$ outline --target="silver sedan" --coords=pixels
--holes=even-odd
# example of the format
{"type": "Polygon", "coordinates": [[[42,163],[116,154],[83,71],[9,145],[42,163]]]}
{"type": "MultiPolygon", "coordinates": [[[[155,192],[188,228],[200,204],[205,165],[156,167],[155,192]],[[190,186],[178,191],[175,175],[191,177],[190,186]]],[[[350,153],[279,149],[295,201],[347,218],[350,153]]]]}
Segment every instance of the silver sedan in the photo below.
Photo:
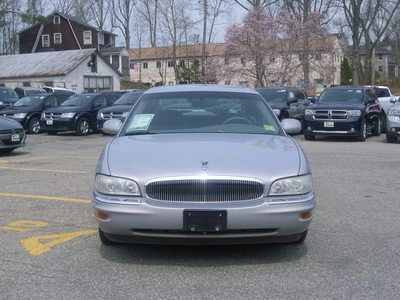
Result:
{"type": "Polygon", "coordinates": [[[387,127],[386,136],[387,142],[392,143],[396,142],[400,136],[400,102],[396,102],[396,100],[391,100],[391,102],[395,104],[388,109],[388,111],[386,123],[387,127]]]}
{"type": "Polygon", "coordinates": [[[99,160],[95,179],[94,202],[95,215],[98,222],[100,239],[106,245],[121,242],[167,244],[222,244],[280,242],[303,242],[306,237],[315,204],[310,167],[302,149],[287,133],[300,132],[301,126],[297,120],[285,119],[280,123],[266,102],[257,92],[244,88],[208,85],[188,85],[153,88],[144,93],[123,124],[118,119],[107,121],[102,129],[110,134],[117,134],[106,146],[99,160]]]}

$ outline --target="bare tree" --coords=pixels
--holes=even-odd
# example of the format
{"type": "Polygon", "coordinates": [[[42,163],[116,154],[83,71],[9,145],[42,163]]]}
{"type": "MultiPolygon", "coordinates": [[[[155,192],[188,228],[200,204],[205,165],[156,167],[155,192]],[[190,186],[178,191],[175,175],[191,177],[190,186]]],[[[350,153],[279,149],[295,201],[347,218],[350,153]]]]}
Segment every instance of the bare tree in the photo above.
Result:
{"type": "Polygon", "coordinates": [[[148,31],[149,39],[151,47],[156,47],[157,41],[157,26],[158,16],[159,4],[159,0],[139,0],[138,6],[138,10],[143,17],[144,17],[144,21],[148,27],[148,31]]]}
{"type": "Polygon", "coordinates": [[[275,4],[279,2],[279,0],[234,0],[234,2],[238,4],[241,7],[246,10],[259,9],[263,9],[271,5],[275,4]]]}
{"type": "Polygon", "coordinates": [[[99,30],[99,31],[103,31],[105,28],[105,23],[106,25],[108,15],[110,11],[110,0],[90,0],[90,9],[93,21],[99,30]]]}
{"type": "Polygon", "coordinates": [[[208,31],[208,43],[211,43],[215,37],[214,30],[214,29],[217,24],[217,20],[226,13],[227,13],[228,4],[229,4],[227,0],[207,0],[209,1],[208,6],[208,18],[209,16],[208,24],[209,22],[208,31]]]}
{"type": "Polygon", "coordinates": [[[111,0],[112,6],[112,15],[114,20],[113,25],[120,30],[125,40],[126,48],[130,49],[131,40],[130,29],[130,25],[133,11],[136,4],[135,0],[111,0]]]}
{"type": "Polygon", "coordinates": [[[16,35],[21,26],[22,22],[21,17],[21,13],[23,10],[23,5],[22,1],[18,0],[5,0],[0,2],[0,54],[15,54],[17,51],[17,44],[16,35]]]}

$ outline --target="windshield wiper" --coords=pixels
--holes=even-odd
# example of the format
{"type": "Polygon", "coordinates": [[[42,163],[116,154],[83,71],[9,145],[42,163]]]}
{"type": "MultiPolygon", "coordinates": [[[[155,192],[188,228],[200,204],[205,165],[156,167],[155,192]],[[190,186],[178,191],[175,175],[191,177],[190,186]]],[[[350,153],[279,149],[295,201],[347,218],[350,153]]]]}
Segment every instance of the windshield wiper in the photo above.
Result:
{"type": "Polygon", "coordinates": [[[157,132],[147,131],[143,132],[128,132],[124,134],[124,136],[139,135],[147,135],[154,134],[158,134],[157,132]]]}

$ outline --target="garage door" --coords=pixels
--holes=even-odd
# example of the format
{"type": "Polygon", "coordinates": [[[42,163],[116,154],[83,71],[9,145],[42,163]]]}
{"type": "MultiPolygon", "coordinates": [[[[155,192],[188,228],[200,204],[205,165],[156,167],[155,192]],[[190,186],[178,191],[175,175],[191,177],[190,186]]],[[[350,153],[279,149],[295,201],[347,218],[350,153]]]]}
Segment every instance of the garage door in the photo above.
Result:
{"type": "Polygon", "coordinates": [[[88,93],[99,92],[109,92],[113,91],[113,81],[111,76],[101,76],[103,77],[95,76],[84,76],[84,92],[90,92],[88,93]]]}

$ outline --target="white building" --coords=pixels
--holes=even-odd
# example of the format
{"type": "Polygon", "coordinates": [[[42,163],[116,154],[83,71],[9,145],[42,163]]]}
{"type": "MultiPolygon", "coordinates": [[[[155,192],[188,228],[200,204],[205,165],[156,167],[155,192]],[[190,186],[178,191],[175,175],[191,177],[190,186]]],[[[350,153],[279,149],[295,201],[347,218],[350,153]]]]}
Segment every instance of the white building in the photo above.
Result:
{"type": "Polygon", "coordinates": [[[103,59],[98,53],[96,49],[82,49],[80,50],[59,51],[36,53],[0,56],[0,86],[13,88],[18,87],[31,87],[54,86],[63,87],[71,90],[76,93],[89,92],[103,92],[120,90],[120,74],[112,68],[110,64],[103,59]]]}

